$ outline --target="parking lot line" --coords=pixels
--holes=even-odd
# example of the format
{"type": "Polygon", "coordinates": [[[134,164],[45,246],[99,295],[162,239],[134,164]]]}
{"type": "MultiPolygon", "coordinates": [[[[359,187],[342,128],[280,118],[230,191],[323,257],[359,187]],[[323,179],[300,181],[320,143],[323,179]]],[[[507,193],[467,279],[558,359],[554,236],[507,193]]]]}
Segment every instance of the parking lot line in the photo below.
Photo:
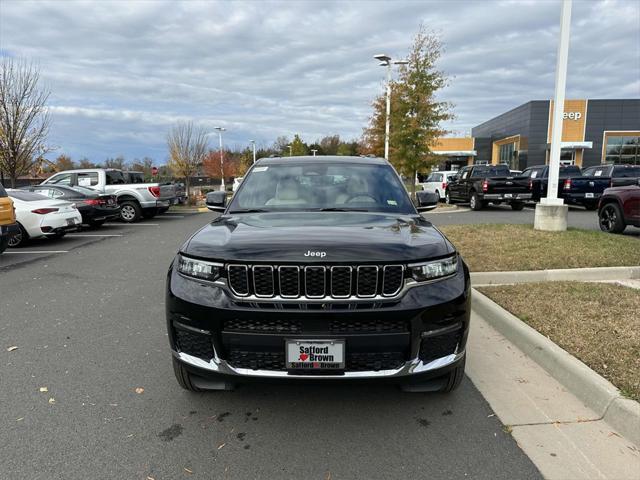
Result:
{"type": "Polygon", "coordinates": [[[184,218],[184,215],[162,215],[161,217],[157,217],[160,219],[165,218],[184,218]]]}
{"type": "Polygon", "coordinates": [[[155,223],[105,223],[104,226],[155,226],[159,226],[159,224],[155,223]]]}
{"type": "Polygon", "coordinates": [[[4,254],[51,254],[64,253],[68,253],[68,251],[58,250],[37,251],[29,250],[31,251],[23,250],[18,250],[14,251],[13,250],[9,251],[5,251],[4,254]]]}
{"type": "Polygon", "coordinates": [[[67,237],[121,237],[124,235],[120,234],[68,234],[67,237]]]}

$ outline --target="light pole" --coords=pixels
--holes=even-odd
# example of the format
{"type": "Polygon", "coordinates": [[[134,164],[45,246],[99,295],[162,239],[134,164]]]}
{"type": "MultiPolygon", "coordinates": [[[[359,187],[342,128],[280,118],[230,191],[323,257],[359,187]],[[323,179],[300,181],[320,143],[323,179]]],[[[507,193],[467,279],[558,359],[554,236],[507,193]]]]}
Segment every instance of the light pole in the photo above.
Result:
{"type": "Polygon", "coordinates": [[[252,146],[253,159],[253,163],[257,162],[256,161],[256,147],[255,140],[250,140],[250,142],[252,146]]]}
{"type": "Polygon", "coordinates": [[[292,145],[290,144],[286,146],[289,148],[289,155],[291,158],[292,154],[292,145]]]}
{"type": "Polygon", "coordinates": [[[318,150],[316,149],[311,149],[311,151],[314,157],[315,157],[318,150]]]}
{"type": "Polygon", "coordinates": [[[373,55],[375,59],[379,60],[379,66],[387,66],[386,93],[386,107],[385,130],[385,151],[384,156],[386,160],[389,160],[389,145],[390,123],[391,99],[391,64],[400,65],[405,65],[409,63],[407,60],[394,61],[392,62],[392,58],[384,54],[373,55]]]}
{"type": "Polygon", "coordinates": [[[219,141],[220,156],[221,174],[221,191],[225,191],[224,174],[224,156],[223,151],[222,132],[226,131],[227,130],[223,127],[213,127],[215,128],[213,129],[218,131],[219,141]]]}
{"type": "Polygon", "coordinates": [[[572,0],[562,0],[561,12],[560,33],[558,48],[555,81],[555,91],[552,122],[551,142],[547,194],[535,208],[534,228],[538,230],[557,231],[563,231],[567,229],[568,206],[564,204],[563,199],[557,197],[562,134],[564,105],[570,32],[570,25],[572,0]]]}

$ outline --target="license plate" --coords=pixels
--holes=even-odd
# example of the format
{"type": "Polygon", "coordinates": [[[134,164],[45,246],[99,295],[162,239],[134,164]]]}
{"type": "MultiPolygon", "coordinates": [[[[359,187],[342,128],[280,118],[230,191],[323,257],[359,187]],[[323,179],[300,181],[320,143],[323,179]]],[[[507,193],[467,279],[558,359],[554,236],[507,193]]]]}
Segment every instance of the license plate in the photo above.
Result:
{"type": "Polygon", "coordinates": [[[67,221],[67,225],[75,225],[76,223],[76,222],[75,218],[70,218],[65,221],[67,221]]]}
{"type": "Polygon", "coordinates": [[[345,343],[344,340],[286,340],[286,361],[288,369],[305,370],[329,370],[344,369],[345,365],[344,358],[345,343]]]}
{"type": "Polygon", "coordinates": [[[504,198],[512,198],[513,196],[513,194],[506,193],[508,194],[504,194],[504,198]]]}
{"type": "Polygon", "coordinates": [[[585,198],[594,198],[594,194],[592,193],[585,193],[585,198]]]}

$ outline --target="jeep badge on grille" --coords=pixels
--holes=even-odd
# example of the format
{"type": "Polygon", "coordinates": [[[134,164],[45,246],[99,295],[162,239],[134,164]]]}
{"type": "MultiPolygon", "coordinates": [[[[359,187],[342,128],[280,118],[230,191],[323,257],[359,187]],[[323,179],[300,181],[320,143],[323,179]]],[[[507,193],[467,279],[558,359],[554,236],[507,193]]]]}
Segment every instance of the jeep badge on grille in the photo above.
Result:
{"type": "Polygon", "coordinates": [[[322,258],[326,257],[326,252],[320,251],[313,251],[309,250],[303,255],[306,257],[318,257],[322,258]]]}

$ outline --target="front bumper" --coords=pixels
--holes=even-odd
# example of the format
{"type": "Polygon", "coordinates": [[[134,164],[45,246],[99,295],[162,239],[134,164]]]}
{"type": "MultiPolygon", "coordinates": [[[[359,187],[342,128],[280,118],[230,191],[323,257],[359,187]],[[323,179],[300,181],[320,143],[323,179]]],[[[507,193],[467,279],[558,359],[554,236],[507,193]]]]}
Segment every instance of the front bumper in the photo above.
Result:
{"type": "Polygon", "coordinates": [[[307,380],[377,380],[398,383],[411,383],[442,376],[464,361],[466,341],[469,329],[470,299],[469,273],[463,262],[459,262],[460,267],[454,276],[432,283],[405,287],[399,296],[379,302],[325,300],[327,303],[303,301],[285,303],[249,302],[236,298],[224,286],[205,283],[183,277],[172,268],[169,272],[166,297],[167,326],[173,356],[192,373],[200,377],[230,382],[260,380],[286,381],[307,380]],[[345,339],[346,369],[337,371],[291,371],[284,367],[285,340],[306,339],[345,339]]]}
{"type": "Polygon", "coordinates": [[[4,225],[0,225],[0,238],[4,237],[8,237],[10,238],[14,236],[19,233],[21,232],[17,223],[13,223],[15,224],[4,225]]]}
{"type": "Polygon", "coordinates": [[[510,194],[484,194],[482,199],[489,201],[520,201],[529,200],[533,197],[531,193],[516,193],[510,194]]]}

